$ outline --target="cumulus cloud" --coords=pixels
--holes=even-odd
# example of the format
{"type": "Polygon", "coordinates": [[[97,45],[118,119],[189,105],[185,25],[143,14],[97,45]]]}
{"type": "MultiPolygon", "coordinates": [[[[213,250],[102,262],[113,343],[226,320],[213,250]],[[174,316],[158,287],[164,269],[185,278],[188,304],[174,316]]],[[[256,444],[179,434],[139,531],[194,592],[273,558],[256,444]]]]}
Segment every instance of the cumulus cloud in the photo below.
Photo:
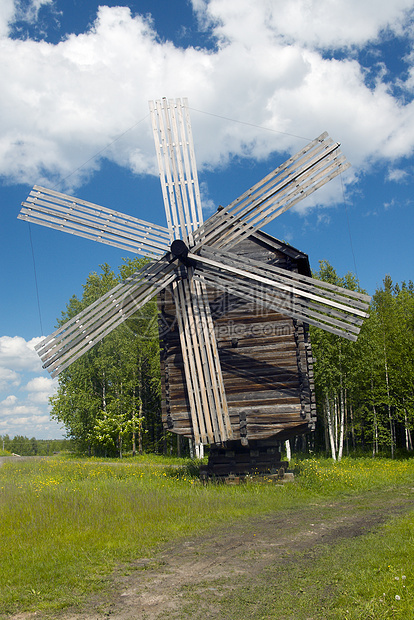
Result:
{"type": "Polygon", "coordinates": [[[387,179],[389,181],[402,182],[407,181],[407,178],[409,175],[407,171],[401,169],[396,168],[388,170],[387,179]]]}
{"type": "Polygon", "coordinates": [[[12,407],[16,404],[17,400],[17,397],[14,395],[8,395],[6,399],[0,402],[0,407],[5,408],[12,407]]]}
{"type": "Polygon", "coordinates": [[[15,387],[19,385],[21,381],[19,374],[12,369],[6,368],[0,366],[0,392],[7,390],[10,387],[15,387]]]}
{"type": "Polygon", "coordinates": [[[0,367],[13,369],[13,372],[24,370],[29,371],[40,371],[42,367],[40,359],[34,349],[35,346],[42,338],[34,338],[28,341],[19,336],[9,337],[11,336],[0,336],[0,367]]]}
{"type": "Polygon", "coordinates": [[[34,436],[40,439],[45,437],[45,433],[49,436],[50,431],[55,432],[55,436],[59,435],[56,431],[58,427],[55,423],[51,422],[47,413],[43,412],[39,409],[31,407],[20,406],[13,409],[8,409],[4,411],[0,408],[0,434],[7,434],[13,437],[17,434],[30,437],[34,436]]]}
{"type": "Polygon", "coordinates": [[[16,434],[22,434],[40,437],[59,436],[61,432],[59,426],[49,419],[49,397],[53,395],[57,387],[57,381],[45,376],[38,375],[42,371],[40,359],[33,348],[42,338],[34,338],[28,341],[21,337],[1,336],[0,341],[0,434],[8,434],[12,436],[16,434]]]}
{"type": "Polygon", "coordinates": [[[48,403],[49,399],[53,394],[55,392],[58,385],[58,380],[47,377],[39,376],[30,380],[22,389],[28,392],[28,397],[31,402],[42,403],[48,403]]]}
{"type": "Polygon", "coordinates": [[[3,0],[0,4],[0,37],[7,36],[9,32],[9,25],[14,19],[16,15],[17,8],[15,4],[14,0],[3,0]]]}
{"type": "Polygon", "coordinates": [[[0,4],[0,37],[7,36],[9,35],[11,26],[17,21],[22,21],[32,23],[36,21],[40,10],[42,6],[53,4],[53,0],[29,0],[25,2],[14,0],[2,0],[0,4]]]}
{"type": "MultiPolygon", "coordinates": [[[[101,154],[136,173],[155,172],[155,160],[146,100],[165,96],[189,96],[199,167],[223,166],[234,156],[264,158],[276,151],[286,153],[298,150],[304,143],[303,138],[313,138],[326,129],[343,143],[343,150],[356,167],[365,169],[384,159],[390,160],[411,154],[414,143],[413,103],[399,100],[383,77],[387,70],[380,70],[373,84],[367,84],[366,71],[354,53],[335,59],[328,50],[348,48],[357,49],[384,36],[411,36],[409,15],[413,8],[412,0],[377,1],[374,10],[371,1],[283,0],[192,0],[201,27],[207,29],[215,45],[210,48],[182,48],[167,40],[160,40],[150,19],[140,15],[133,16],[129,8],[101,6],[91,27],[84,34],[71,35],[57,44],[40,41],[11,39],[6,36],[4,24],[14,18],[15,6],[11,0],[6,0],[0,18],[3,36],[0,54],[0,75],[2,86],[0,98],[0,175],[10,182],[54,183],[67,176],[109,144],[101,154]],[[236,124],[216,115],[241,121],[236,124]]],[[[92,159],[58,188],[67,191],[75,188],[100,165],[99,158],[92,159]]],[[[412,68],[413,58],[407,55],[408,69],[412,68]]]]}
{"type": "Polygon", "coordinates": [[[215,33],[221,40],[231,42],[239,40],[256,42],[257,31],[261,30],[276,39],[280,39],[286,43],[299,42],[304,45],[320,48],[334,49],[364,45],[368,41],[375,41],[384,30],[400,36],[404,31],[406,20],[413,10],[412,0],[395,0],[391,3],[383,0],[378,0],[373,8],[372,2],[355,0],[339,1],[321,0],[259,0],[253,3],[249,0],[193,0],[193,4],[199,16],[201,23],[213,27],[215,33]]]}

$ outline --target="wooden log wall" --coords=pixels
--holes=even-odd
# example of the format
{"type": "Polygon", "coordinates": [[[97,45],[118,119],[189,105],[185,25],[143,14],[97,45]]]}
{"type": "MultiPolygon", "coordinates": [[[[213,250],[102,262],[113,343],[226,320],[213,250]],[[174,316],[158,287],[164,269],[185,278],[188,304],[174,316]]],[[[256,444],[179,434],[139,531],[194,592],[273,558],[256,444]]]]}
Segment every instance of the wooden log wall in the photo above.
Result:
{"type": "MultiPolygon", "coordinates": [[[[235,440],[241,440],[243,444],[276,436],[279,441],[313,429],[316,415],[313,385],[312,355],[307,326],[301,322],[229,294],[209,288],[209,299],[213,317],[230,417],[235,440]]],[[[160,314],[159,328],[162,346],[161,352],[163,407],[163,422],[169,430],[187,437],[192,436],[188,399],[173,300],[168,289],[161,292],[158,299],[160,314]]],[[[307,256],[262,233],[257,233],[234,248],[235,253],[309,275],[307,256]]]]}

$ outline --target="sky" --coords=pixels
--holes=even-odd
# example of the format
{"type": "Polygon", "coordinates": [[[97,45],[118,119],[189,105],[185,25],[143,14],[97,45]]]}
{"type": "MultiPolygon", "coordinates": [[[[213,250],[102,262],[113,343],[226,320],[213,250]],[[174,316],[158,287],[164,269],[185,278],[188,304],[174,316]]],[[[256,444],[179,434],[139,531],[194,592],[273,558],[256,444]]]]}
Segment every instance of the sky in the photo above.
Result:
{"type": "Polygon", "coordinates": [[[341,276],[350,271],[356,273],[363,288],[372,295],[388,273],[395,283],[413,279],[414,80],[414,0],[200,0],[146,0],[110,2],[89,0],[2,0],[0,4],[0,249],[0,435],[58,438],[66,433],[56,421],[50,420],[48,400],[58,385],[42,368],[33,346],[52,331],[72,295],[80,295],[88,274],[106,262],[116,270],[127,253],[103,245],[17,220],[20,205],[35,183],[165,226],[165,220],[148,109],[148,100],[188,96],[205,218],[220,205],[226,205],[311,140],[327,130],[351,163],[352,168],[266,227],[265,231],[308,253],[312,269],[318,269],[320,260],[328,260],[341,276]]]}

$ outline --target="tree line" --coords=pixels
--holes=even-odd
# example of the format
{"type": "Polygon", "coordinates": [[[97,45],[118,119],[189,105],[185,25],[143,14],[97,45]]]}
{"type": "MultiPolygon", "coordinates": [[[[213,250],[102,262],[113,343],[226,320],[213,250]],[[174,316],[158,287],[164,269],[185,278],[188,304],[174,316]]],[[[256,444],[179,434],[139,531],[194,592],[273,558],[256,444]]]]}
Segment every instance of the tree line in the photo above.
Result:
{"type": "Polygon", "coordinates": [[[29,438],[18,434],[11,439],[7,433],[6,435],[0,435],[0,451],[3,455],[12,454],[16,454],[20,456],[50,456],[58,452],[71,450],[70,440],[62,439],[36,439],[35,437],[29,438]]]}
{"type": "MultiPolygon", "coordinates": [[[[160,407],[161,392],[157,311],[156,301],[152,300],[59,375],[59,386],[56,394],[51,400],[52,407],[51,416],[65,425],[68,435],[80,451],[101,456],[122,456],[124,451],[131,451],[134,455],[144,450],[156,452],[164,451],[167,438],[162,427],[160,407]]],[[[83,289],[82,298],[72,297],[58,322],[60,326],[146,264],[146,259],[125,259],[117,276],[107,264],[102,265],[100,274],[94,272],[89,275],[83,289]]]]}
{"type": "MultiPolygon", "coordinates": [[[[318,420],[314,442],[317,448],[323,448],[335,459],[340,460],[344,452],[369,451],[374,455],[386,450],[393,458],[396,450],[413,451],[412,433],[414,422],[414,283],[393,284],[390,276],[386,276],[381,287],[376,290],[370,306],[370,315],[364,322],[357,341],[351,342],[316,328],[311,328],[312,353],[315,359],[315,380],[318,420]]],[[[327,261],[321,261],[319,271],[313,275],[319,279],[353,290],[363,292],[356,277],[350,273],[341,278],[327,261]]]]}
{"type": "MultiPolygon", "coordinates": [[[[396,450],[412,450],[412,432],[414,420],[414,286],[412,282],[395,285],[388,275],[373,296],[369,318],[365,319],[357,342],[351,342],[311,326],[311,337],[314,366],[318,421],[316,431],[304,441],[300,438],[297,445],[319,451],[324,450],[335,459],[357,451],[369,451],[374,455],[387,450],[393,457],[396,450]]],[[[161,418],[161,385],[159,355],[157,300],[152,300],[62,373],[57,393],[52,399],[52,417],[65,425],[68,436],[80,451],[101,456],[122,456],[123,452],[140,453],[144,451],[179,453],[189,450],[187,444],[163,429],[161,418]]],[[[124,260],[117,276],[107,264],[101,266],[101,273],[91,273],[84,286],[82,298],[72,297],[57,324],[61,325],[145,264],[145,259],[124,260]]],[[[349,289],[363,292],[356,277],[351,272],[341,278],[327,261],[322,261],[315,277],[349,289]]]]}

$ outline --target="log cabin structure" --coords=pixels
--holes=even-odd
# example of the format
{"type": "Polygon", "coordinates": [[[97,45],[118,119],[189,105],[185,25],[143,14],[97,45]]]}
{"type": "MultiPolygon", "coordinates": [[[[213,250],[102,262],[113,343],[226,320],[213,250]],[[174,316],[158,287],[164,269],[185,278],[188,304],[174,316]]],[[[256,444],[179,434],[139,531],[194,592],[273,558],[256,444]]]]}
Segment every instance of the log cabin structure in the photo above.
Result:
{"type": "MultiPolygon", "coordinates": [[[[233,435],[233,440],[224,446],[214,446],[210,448],[209,466],[204,470],[206,475],[221,477],[231,474],[274,473],[286,469],[287,463],[281,461],[281,442],[296,436],[315,430],[316,410],[313,376],[313,364],[308,324],[270,309],[226,291],[219,290],[213,285],[208,286],[208,295],[218,348],[233,435]]],[[[193,435],[190,407],[173,297],[165,288],[158,296],[159,326],[161,353],[162,419],[165,428],[191,440],[193,435]]],[[[295,248],[261,231],[257,231],[233,249],[235,254],[277,266],[291,272],[311,276],[308,256],[295,248]]]]}

